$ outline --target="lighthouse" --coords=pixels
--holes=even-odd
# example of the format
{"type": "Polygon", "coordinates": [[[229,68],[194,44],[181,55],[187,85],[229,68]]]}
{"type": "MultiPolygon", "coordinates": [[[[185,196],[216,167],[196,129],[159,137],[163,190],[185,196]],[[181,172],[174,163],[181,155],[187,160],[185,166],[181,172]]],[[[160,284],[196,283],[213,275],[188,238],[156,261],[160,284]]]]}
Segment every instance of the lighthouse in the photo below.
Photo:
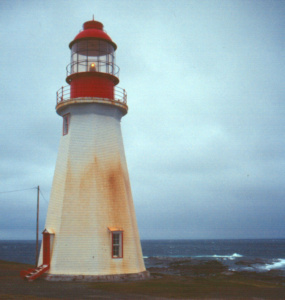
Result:
{"type": "Polygon", "coordinates": [[[117,46],[103,29],[103,24],[94,20],[84,22],[83,28],[68,45],[71,51],[71,61],[67,68],[66,86],[59,89],[57,93],[56,111],[58,115],[62,117],[62,131],[49,204],[38,265],[47,280],[117,280],[129,278],[141,279],[149,276],[144,264],[135,213],[123,143],[120,123],[122,118],[128,111],[126,90],[117,88],[119,68],[115,63],[115,53],[117,46]]]}

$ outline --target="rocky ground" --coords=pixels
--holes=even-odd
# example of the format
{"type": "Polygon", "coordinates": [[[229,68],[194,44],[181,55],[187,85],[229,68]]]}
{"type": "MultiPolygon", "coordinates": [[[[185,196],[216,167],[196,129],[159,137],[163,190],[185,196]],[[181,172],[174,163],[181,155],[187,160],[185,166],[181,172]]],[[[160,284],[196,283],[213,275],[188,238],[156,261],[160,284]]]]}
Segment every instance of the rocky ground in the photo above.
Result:
{"type": "MultiPolygon", "coordinates": [[[[0,261],[0,299],[244,299],[252,299],[256,300],[265,299],[285,299],[285,278],[279,271],[273,271],[264,273],[248,272],[235,272],[229,271],[228,267],[224,265],[220,261],[212,260],[178,259],[158,258],[147,258],[146,263],[147,267],[151,274],[151,278],[145,281],[89,283],[85,282],[49,282],[42,279],[38,279],[33,282],[28,282],[21,279],[19,275],[20,270],[32,267],[24,264],[10,262],[0,261]]],[[[253,262],[242,262],[242,264],[250,264],[253,262]]]]}

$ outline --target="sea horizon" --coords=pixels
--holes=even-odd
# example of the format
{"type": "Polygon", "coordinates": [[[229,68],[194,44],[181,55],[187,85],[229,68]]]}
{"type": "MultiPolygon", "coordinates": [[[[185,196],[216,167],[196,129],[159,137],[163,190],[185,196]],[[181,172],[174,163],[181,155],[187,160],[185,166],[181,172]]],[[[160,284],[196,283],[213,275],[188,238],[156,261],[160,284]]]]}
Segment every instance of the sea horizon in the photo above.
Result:
{"type": "MultiPolygon", "coordinates": [[[[153,262],[157,263],[156,259],[164,258],[168,259],[179,259],[184,258],[192,260],[214,260],[218,261],[226,266],[231,270],[239,270],[259,272],[266,272],[272,270],[280,270],[285,276],[285,238],[259,238],[251,239],[247,238],[241,239],[236,238],[234,239],[141,239],[142,252],[146,267],[151,267],[153,262]]],[[[12,261],[16,262],[34,264],[36,253],[36,240],[22,240],[0,240],[0,260],[12,261]]],[[[42,241],[39,241],[40,246],[42,241]]]]}
{"type": "MultiPolygon", "coordinates": [[[[144,241],[180,241],[191,240],[195,241],[204,240],[285,240],[285,237],[281,237],[279,238],[166,238],[161,239],[151,238],[142,238],[139,240],[144,241]]],[[[1,239],[0,237],[0,241],[32,241],[36,242],[36,239],[1,239]]],[[[42,239],[39,239],[39,241],[42,241],[42,239]]]]}

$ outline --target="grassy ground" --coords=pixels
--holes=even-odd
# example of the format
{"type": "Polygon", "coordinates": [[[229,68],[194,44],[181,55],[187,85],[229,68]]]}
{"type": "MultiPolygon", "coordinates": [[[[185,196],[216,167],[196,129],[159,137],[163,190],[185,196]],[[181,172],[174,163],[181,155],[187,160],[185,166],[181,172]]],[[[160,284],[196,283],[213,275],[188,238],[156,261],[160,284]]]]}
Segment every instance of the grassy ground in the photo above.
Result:
{"type": "Polygon", "coordinates": [[[142,282],[116,283],[93,283],[92,286],[95,289],[110,291],[120,294],[136,294],[175,299],[255,299],[285,299],[285,287],[278,283],[267,282],[262,280],[252,279],[248,279],[246,276],[240,275],[229,276],[221,276],[210,278],[191,278],[184,276],[183,277],[179,276],[163,275],[159,278],[149,280],[142,282]]]}
{"type": "Polygon", "coordinates": [[[261,274],[244,272],[242,273],[231,273],[225,272],[224,268],[218,264],[204,264],[193,266],[185,264],[173,264],[170,268],[161,270],[153,268],[149,269],[153,278],[144,281],[124,282],[110,283],[112,282],[100,283],[60,282],[50,282],[40,279],[33,282],[28,282],[21,279],[19,275],[19,271],[30,267],[29,265],[0,261],[0,299],[112,299],[244,299],[285,299],[285,278],[272,273],[268,274],[261,274]],[[177,272],[177,276],[172,274],[177,272]]]}

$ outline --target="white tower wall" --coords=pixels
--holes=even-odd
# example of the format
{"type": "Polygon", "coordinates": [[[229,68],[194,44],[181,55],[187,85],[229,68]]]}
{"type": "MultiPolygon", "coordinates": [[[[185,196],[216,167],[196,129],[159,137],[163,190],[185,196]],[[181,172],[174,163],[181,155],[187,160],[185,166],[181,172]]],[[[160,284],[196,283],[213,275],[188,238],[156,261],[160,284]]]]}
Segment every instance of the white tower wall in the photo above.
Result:
{"type": "MultiPolygon", "coordinates": [[[[46,223],[46,229],[54,233],[51,249],[51,259],[48,274],[64,276],[89,275],[102,275],[140,273],[145,271],[130,185],[121,131],[120,121],[123,113],[117,106],[94,103],[78,103],[81,99],[77,99],[76,104],[65,105],[60,112],[61,115],[70,114],[70,121],[68,134],[61,137],[46,223]],[[123,258],[112,258],[112,234],[108,228],[113,228],[123,229],[123,258]]],[[[38,263],[42,264],[42,248],[38,263]]]]}

